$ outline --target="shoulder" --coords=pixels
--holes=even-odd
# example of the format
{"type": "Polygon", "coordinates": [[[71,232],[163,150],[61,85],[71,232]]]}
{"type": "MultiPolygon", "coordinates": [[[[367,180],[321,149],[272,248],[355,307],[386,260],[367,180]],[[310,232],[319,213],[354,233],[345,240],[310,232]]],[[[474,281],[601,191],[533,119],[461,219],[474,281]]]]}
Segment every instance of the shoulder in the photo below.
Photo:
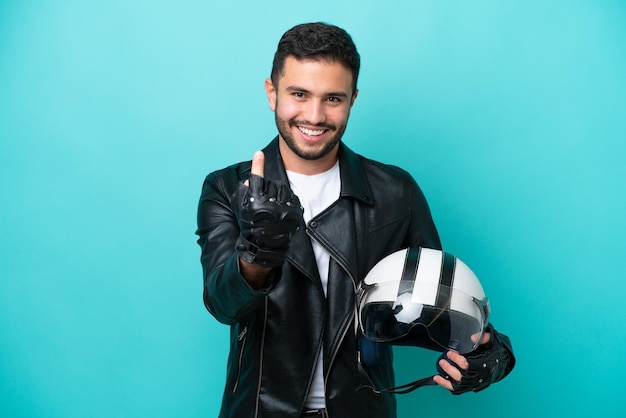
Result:
{"type": "Polygon", "coordinates": [[[384,163],[358,155],[365,177],[374,196],[382,194],[388,196],[399,195],[395,197],[406,197],[416,192],[421,193],[419,187],[411,174],[406,170],[395,165],[384,163]]]}
{"type": "Polygon", "coordinates": [[[408,181],[412,181],[412,176],[405,170],[397,166],[380,162],[366,157],[354,151],[344,144],[343,143],[340,152],[341,162],[347,165],[349,172],[362,171],[368,178],[375,179],[380,179],[386,181],[393,180],[408,181]]]}
{"type": "Polygon", "coordinates": [[[404,181],[413,182],[413,177],[409,172],[397,166],[380,162],[358,155],[361,161],[363,167],[367,175],[371,178],[373,177],[388,180],[404,181]]]}
{"type": "Polygon", "coordinates": [[[251,161],[246,161],[242,162],[239,162],[220,169],[214,171],[210,173],[206,176],[206,180],[213,181],[238,181],[241,179],[243,180],[249,176],[251,165],[251,161]]]}
{"type": "Polygon", "coordinates": [[[210,173],[205,177],[203,187],[203,195],[218,193],[228,196],[232,195],[238,187],[238,184],[248,178],[250,173],[251,161],[244,161],[214,171],[210,173]]]}
{"type": "Polygon", "coordinates": [[[427,205],[425,196],[422,190],[412,175],[406,170],[398,166],[384,163],[364,157],[359,155],[364,174],[371,190],[374,201],[380,204],[385,204],[385,202],[395,202],[391,204],[399,204],[399,202],[410,202],[411,205],[419,204],[421,206],[427,205]]]}

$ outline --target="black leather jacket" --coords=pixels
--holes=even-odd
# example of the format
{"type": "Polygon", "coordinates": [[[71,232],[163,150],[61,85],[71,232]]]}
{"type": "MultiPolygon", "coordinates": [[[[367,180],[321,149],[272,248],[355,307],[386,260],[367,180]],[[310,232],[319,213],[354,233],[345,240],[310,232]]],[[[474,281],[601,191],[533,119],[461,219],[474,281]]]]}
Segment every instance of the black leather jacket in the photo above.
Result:
{"type": "MultiPolygon", "coordinates": [[[[376,262],[392,252],[410,246],[440,248],[440,240],[424,196],[411,176],[401,169],[369,160],[356,154],[342,144],[340,148],[341,195],[333,205],[298,230],[291,243],[285,264],[272,272],[266,288],[253,290],[240,275],[235,243],[239,232],[233,200],[238,184],[248,178],[251,162],[240,163],[210,174],[205,180],[199,205],[198,231],[204,277],[204,299],[206,307],[217,320],[231,326],[230,352],[220,417],[267,417],[276,418],[297,417],[303,408],[312,379],[319,350],[323,350],[327,410],[331,418],[396,417],[396,401],[392,394],[377,395],[369,389],[359,389],[360,385],[370,384],[366,376],[359,372],[355,331],[355,291],[359,282],[376,262]],[[310,239],[316,240],[331,254],[327,297],[323,294],[310,239]]],[[[274,139],[265,149],[265,178],[288,182],[278,148],[278,140],[274,139]]],[[[377,388],[394,387],[391,348],[383,347],[384,366],[370,371],[377,388]]]]}

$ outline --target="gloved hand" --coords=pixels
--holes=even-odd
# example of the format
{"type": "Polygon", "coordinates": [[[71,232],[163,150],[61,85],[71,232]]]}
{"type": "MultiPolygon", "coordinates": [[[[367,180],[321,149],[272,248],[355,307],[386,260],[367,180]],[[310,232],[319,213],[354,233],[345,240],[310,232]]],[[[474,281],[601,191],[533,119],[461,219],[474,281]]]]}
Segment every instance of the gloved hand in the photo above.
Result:
{"type": "Polygon", "coordinates": [[[482,390],[501,379],[512,369],[514,360],[510,359],[509,352],[501,342],[497,333],[492,332],[489,341],[484,344],[479,345],[477,349],[470,353],[464,355],[468,366],[465,370],[449,358],[446,351],[440,356],[437,362],[437,369],[440,374],[450,381],[452,385],[452,393],[456,395],[471,391],[477,392],[482,390]],[[440,367],[439,361],[443,359],[459,370],[461,374],[461,380],[457,381],[449,377],[445,371],[440,367]]]}
{"type": "Polygon", "coordinates": [[[292,237],[301,224],[303,210],[297,197],[292,192],[288,185],[265,179],[259,175],[250,174],[248,185],[240,184],[237,192],[238,212],[238,223],[240,227],[240,234],[236,243],[236,250],[240,258],[249,263],[255,263],[265,267],[274,267],[282,265],[292,237]]]}

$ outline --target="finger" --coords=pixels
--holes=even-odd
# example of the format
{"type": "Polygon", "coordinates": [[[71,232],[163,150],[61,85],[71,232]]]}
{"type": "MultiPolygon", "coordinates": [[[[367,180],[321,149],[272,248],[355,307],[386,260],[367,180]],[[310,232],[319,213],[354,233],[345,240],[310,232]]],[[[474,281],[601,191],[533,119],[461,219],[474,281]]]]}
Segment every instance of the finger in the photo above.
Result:
{"type": "MultiPolygon", "coordinates": [[[[486,344],[490,339],[491,333],[487,332],[485,332],[482,336],[479,345],[486,344]]],[[[476,343],[478,339],[481,334],[480,333],[476,333],[471,336],[471,339],[473,343],[476,343]]]]}
{"type": "Polygon", "coordinates": [[[440,359],[438,364],[440,368],[443,372],[442,374],[443,378],[448,380],[452,379],[456,381],[460,381],[462,377],[461,371],[457,368],[444,359],[440,359]]]}
{"type": "MultiPolygon", "coordinates": [[[[264,153],[261,151],[256,151],[253,156],[252,161],[251,170],[251,174],[254,174],[260,177],[264,177],[264,153]]],[[[247,178],[244,182],[245,186],[249,186],[249,181],[247,178]]]]}
{"type": "Polygon", "coordinates": [[[432,380],[437,384],[451,391],[453,390],[452,384],[450,381],[439,375],[435,375],[432,380]]]}
{"type": "Polygon", "coordinates": [[[448,351],[446,355],[448,358],[458,365],[460,369],[466,370],[469,368],[469,364],[466,358],[462,355],[455,351],[448,351]]]}
{"type": "Polygon", "coordinates": [[[253,156],[251,169],[251,173],[260,177],[264,177],[264,159],[265,161],[264,153],[261,151],[256,151],[253,156]]]}

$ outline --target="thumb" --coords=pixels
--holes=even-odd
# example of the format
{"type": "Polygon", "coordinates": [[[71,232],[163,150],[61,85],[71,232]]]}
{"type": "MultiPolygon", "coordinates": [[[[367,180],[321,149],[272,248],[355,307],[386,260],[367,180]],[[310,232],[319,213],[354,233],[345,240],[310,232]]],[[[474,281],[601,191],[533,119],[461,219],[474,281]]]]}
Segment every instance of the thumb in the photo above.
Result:
{"type": "MultiPolygon", "coordinates": [[[[491,334],[490,332],[485,332],[482,336],[481,341],[479,342],[479,346],[480,345],[486,344],[490,340],[491,334]]],[[[481,334],[475,334],[471,336],[471,338],[472,342],[476,343],[480,335],[481,334]]]]}
{"type": "Polygon", "coordinates": [[[256,151],[253,156],[251,169],[251,173],[260,177],[264,177],[264,165],[265,157],[263,152],[261,151],[256,151]]]}

